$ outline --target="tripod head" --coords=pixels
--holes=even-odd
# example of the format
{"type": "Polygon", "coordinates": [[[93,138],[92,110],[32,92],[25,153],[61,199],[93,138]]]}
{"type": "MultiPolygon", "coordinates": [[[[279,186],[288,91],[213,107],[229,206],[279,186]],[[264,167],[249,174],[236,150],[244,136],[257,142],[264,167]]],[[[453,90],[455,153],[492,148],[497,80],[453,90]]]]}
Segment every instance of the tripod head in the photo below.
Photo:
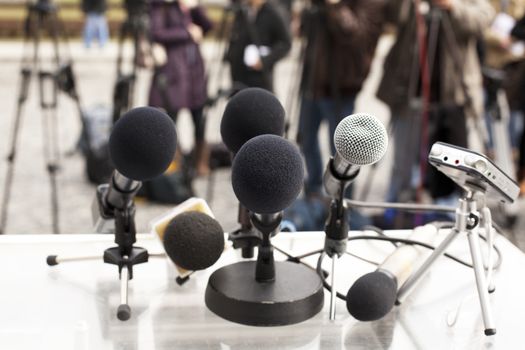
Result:
{"type": "Polygon", "coordinates": [[[123,6],[127,14],[127,18],[126,22],[131,23],[140,24],[138,23],[145,21],[142,19],[147,15],[148,5],[147,0],[124,0],[123,6]]]}
{"type": "Polygon", "coordinates": [[[42,15],[53,13],[57,11],[58,6],[51,1],[53,0],[37,0],[36,2],[32,1],[28,1],[27,5],[29,10],[32,11],[36,12],[42,15]]]}

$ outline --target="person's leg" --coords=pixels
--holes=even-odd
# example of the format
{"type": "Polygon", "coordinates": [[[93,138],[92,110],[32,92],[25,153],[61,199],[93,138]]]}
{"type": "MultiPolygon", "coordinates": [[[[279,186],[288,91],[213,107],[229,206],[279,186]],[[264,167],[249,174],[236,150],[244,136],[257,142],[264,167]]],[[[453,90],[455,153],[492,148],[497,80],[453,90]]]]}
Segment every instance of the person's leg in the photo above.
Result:
{"type": "Polygon", "coordinates": [[[86,48],[90,48],[96,29],[96,23],[95,15],[91,13],[87,13],[85,17],[84,34],[84,44],[86,48]]]}
{"type": "Polygon", "coordinates": [[[206,141],[205,136],[205,128],[206,122],[203,111],[203,107],[198,107],[200,108],[191,109],[191,115],[193,120],[194,128],[195,149],[194,150],[195,168],[198,176],[203,176],[209,174],[210,171],[209,166],[209,148],[206,141]]]}
{"type": "Polygon", "coordinates": [[[178,115],[179,110],[172,110],[165,109],[165,110],[169,117],[173,120],[174,124],[176,124],[177,123],[178,115]]]}
{"type": "MultiPolygon", "coordinates": [[[[521,134],[519,145],[519,152],[518,173],[518,179],[520,186],[520,191],[522,195],[525,194],[525,129],[524,129],[521,134]]],[[[524,117],[525,115],[525,110],[523,113],[524,117]]]]}
{"type": "Polygon", "coordinates": [[[301,105],[299,132],[299,143],[305,159],[307,173],[307,177],[305,185],[305,191],[307,195],[312,193],[322,193],[322,178],[323,168],[318,137],[318,132],[322,118],[317,101],[309,98],[303,98],[301,105]]]}
{"type": "Polygon", "coordinates": [[[351,96],[343,99],[342,98],[338,101],[331,99],[323,99],[321,103],[322,114],[324,119],[328,120],[329,126],[329,131],[330,149],[333,156],[335,153],[335,148],[333,139],[337,125],[346,117],[352,114],[354,110],[355,102],[355,97],[351,96]]]}
{"type": "Polygon", "coordinates": [[[419,163],[415,161],[419,158],[420,130],[420,119],[416,112],[408,116],[398,116],[393,118],[392,122],[393,124],[392,141],[394,149],[394,156],[392,168],[390,176],[390,184],[386,200],[394,202],[404,199],[405,193],[412,189],[412,178],[414,165],[419,163]]]}
{"type": "Polygon", "coordinates": [[[108,27],[106,18],[104,14],[98,14],[97,17],[97,37],[100,48],[104,47],[108,39],[109,34],[108,33],[108,27]]]}

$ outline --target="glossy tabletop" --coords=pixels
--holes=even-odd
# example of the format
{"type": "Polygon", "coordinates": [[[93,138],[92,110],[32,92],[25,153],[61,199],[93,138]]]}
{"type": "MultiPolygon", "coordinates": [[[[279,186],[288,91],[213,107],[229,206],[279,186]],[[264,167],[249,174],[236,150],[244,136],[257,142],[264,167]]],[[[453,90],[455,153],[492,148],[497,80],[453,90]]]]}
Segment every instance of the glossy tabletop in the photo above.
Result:
{"type": "MultiPolygon", "coordinates": [[[[220,266],[241,260],[239,252],[229,248],[212,268],[194,274],[186,284],[179,286],[173,281],[178,272],[166,258],[151,258],[148,263],[136,266],[130,286],[129,302],[133,314],[129,321],[121,322],[115,316],[121,294],[117,267],[103,263],[101,257],[104,249],[114,245],[112,235],[16,235],[0,237],[0,263],[2,274],[0,296],[0,350],[35,349],[71,350],[140,349],[331,349],[514,349],[525,348],[525,255],[500,235],[496,241],[503,253],[503,264],[495,274],[496,292],[490,296],[497,327],[497,336],[484,336],[473,271],[445,258],[440,258],[406,301],[381,320],[373,322],[359,322],[350,316],[343,301],[337,301],[337,319],[332,323],[328,318],[329,293],[325,293],[325,307],[317,316],[305,322],[290,326],[264,328],[240,325],[223,320],[208,310],[204,303],[204,293],[209,275],[220,266]],[[100,259],[65,263],[52,267],[46,265],[46,256],[51,254],[66,256],[100,255],[100,259]]],[[[323,232],[281,233],[272,240],[276,246],[297,255],[323,247],[323,232]]],[[[354,280],[376,268],[349,255],[338,260],[337,280],[340,292],[345,294],[354,280]]],[[[350,252],[380,262],[393,249],[389,243],[353,241],[347,246],[350,252]]],[[[150,253],[162,253],[162,246],[154,235],[140,234],[136,245],[148,248],[150,253]]],[[[465,237],[458,237],[449,250],[469,260],[468,244],[465,237]]],[[[386,231],[390,236],[407,236],[405,231],[386,231]]],[[[316,262],[317,256],[305,260],[313,266],[316,262]]],[[[330,262],[327,258],[323,265],[329,270],[330,262]]]]}

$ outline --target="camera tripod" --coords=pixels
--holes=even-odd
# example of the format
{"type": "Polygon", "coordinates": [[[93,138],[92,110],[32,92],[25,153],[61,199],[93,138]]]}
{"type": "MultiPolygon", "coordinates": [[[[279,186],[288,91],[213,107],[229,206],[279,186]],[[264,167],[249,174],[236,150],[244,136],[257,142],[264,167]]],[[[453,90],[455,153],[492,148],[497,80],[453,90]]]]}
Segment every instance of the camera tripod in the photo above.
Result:
{"type": "Polygon", "coordinates": [[[128,13],[127,18],[122,24],[119,31],[118,45],[117,70],[117,76],[113,94],[113,105],[112,118],[114,123],[119,119],[122,114],[131,108],[134,100],[134,95],[138,69],[144,62],[140,62],[140,57],[139,52],[144,49],[140,44],[145,42],[148,30],[148,21],[145,13],[141,10],[133,10],[129,5],[126,9],[128,13]],[[129,73],[125,73],[123,68],[124,62],[124,41],[129,38],[132,40],[133,53],[132,55],[131,68],[129,73]]]}
{"type": "Polygon", "coordinates": [[[481,213],[477,209],[477,199],[481,197],[483,204],[485,201],[485,194],[483,189],[479,189],[472,187],[464,192],[463,197],[459,199],[458,206],[456,210],[456,217],[455,226],[449,234],[420,267],[420,268],[413,273],[401,287],[398,292],[397,297],[398,303],[402,302],[404,298],[412,289],[434,262],[438,258],[442,255],[455,238],[462,234],[467,234],[469,245],[475,276],[477,288],[485,330],[484,331],[485,335],[492,335],[496,334],[496,330],[489,299],[489,293],[495,292],[495,288],[492,282],[493,262],[492,256],[493,246],[493,233],[491,216],[490,211],[486,206],[482,208],[481,213]],[[487,269],[487,276],[484,272],[484,266],[480,248],[479,234],[478,231],[480,223],[483,223],[486,232],[489,249],[487,269]]]}
{"type": "MultiPolygon", "coordinates": [[[[2,200],[2,209],[0,215],[0,234],[5,233],[14,171],[18,140],[21,126],[23,109],[28,97],[31,78],[36,77],[38,84],[40,106],[43,122],[43,147],[47,171],[49,176],[51,191],[51,212],[53,233],[60,233],[57,179],[57,173],[60,168],[59,162],[58,125],[57,109],[58,103],[58,92],[62,91],[71,97],[76,104],[80,116],[82,116],[79,97],[77,93],[70,52],[67,60],[61,60],[59,47],[60,31],[64,29],[58,17],[58,8],[49,1],[40,0],[36,3],[28,3],[27,8],[27,15],[25,22],[24,54],[23,56],[15,118],[13,124],[9,152],[7,158],[7,167],[2,200]],[[40,54],[41,40],[46,29],[53,48],[51,67],[44,67],[44,62],[40,54]],[[32,46],[32,53],[29,47],[32,46]]],[[[67,45],[67,37],[62,33],[63,39],[67,45]]]]}

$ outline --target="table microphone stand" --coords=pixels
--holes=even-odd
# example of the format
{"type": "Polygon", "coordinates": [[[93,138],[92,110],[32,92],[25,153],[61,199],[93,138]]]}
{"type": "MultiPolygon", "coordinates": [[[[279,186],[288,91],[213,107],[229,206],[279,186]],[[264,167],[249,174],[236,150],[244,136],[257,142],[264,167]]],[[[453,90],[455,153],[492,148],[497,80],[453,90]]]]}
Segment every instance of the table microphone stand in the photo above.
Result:
{"type": "MultiPolygon", "coordinates": [[[[463,197],[459,199],[458,207],[456,210],[456,219],[455,226],[450,233],[426,260],[420,268],[413,273],[401,287],[398,292],[397,299],[399,304],[431,266],[437,258],[441,256],[456,237],[465,233],[468,238],[469,245],[481,309],[485,329],[484,331],[485,335],[492,335],[496,334],[496,330],[490,306],[488,292],[492,293],[495,289],[493,286],[489,287],[488,279],[485,275],[479,240],[478,226],[481,219],[485,222],[490,222],[490,213],[487,208],[483,208],[481,213],[477,211],[477,206],[475,198],[478,194],[484,197],[485,193],[481,188],[477,191],[472,185],[470,189],[465,191],[463,197]]],[[[492,249],[492,241],[491,232],[487,232],[490,252],[492,249]]],[[[492,275],[492,262],[489,260],[487,277],[492,275]]]]}
{"type": "MultiPolygon", "coordinates": [[[[163,254],[150,255],[146,249],[134,246],[136,239],[135,212],[135,206],[132,199],[140,187],[135,181],[125,191],[117,208],[109,207],[106,203],[105,199],[111,192],[109,185],[106,184],[98,186],[97,191],[96,201],[99,212],[104,222],[108,223],[114,220],[114,230],[116,247],[112,247],[105,250],[103,254],[103,262],[110,264],[117,265],[119,270],[120,286],[120,304],[117,311],[117,318],[122,321],[128,320],[131,316],[131,309],[128,303],[128,283],[133,277],[133,266],[139,264],[147,262],[150,256],[152,257],[163,256],[163,254]]],[[[54,255],[47,256],[47,265],[54,266],[63,262],[80,261],[100,259],[100,255],[77,257],[62,257],[54,255]]]]}
{"type": "Polygon", "coordinates": [[[282,214],[257,214],[251,213],[251,222],[261,235],[262,239],[259,245],[257,261],[244,261],[222,267],[211,275],[205,292],[205,303],[210,310],[222,318],[235,322],[248,325],[263,326],[289,325],[307,320],[317,314],[323,308],[324,298],[322,281],[314,270],[301,264],[288,261],[274,261],[274,251],[270,238],[279,232],[282,214]]]}

